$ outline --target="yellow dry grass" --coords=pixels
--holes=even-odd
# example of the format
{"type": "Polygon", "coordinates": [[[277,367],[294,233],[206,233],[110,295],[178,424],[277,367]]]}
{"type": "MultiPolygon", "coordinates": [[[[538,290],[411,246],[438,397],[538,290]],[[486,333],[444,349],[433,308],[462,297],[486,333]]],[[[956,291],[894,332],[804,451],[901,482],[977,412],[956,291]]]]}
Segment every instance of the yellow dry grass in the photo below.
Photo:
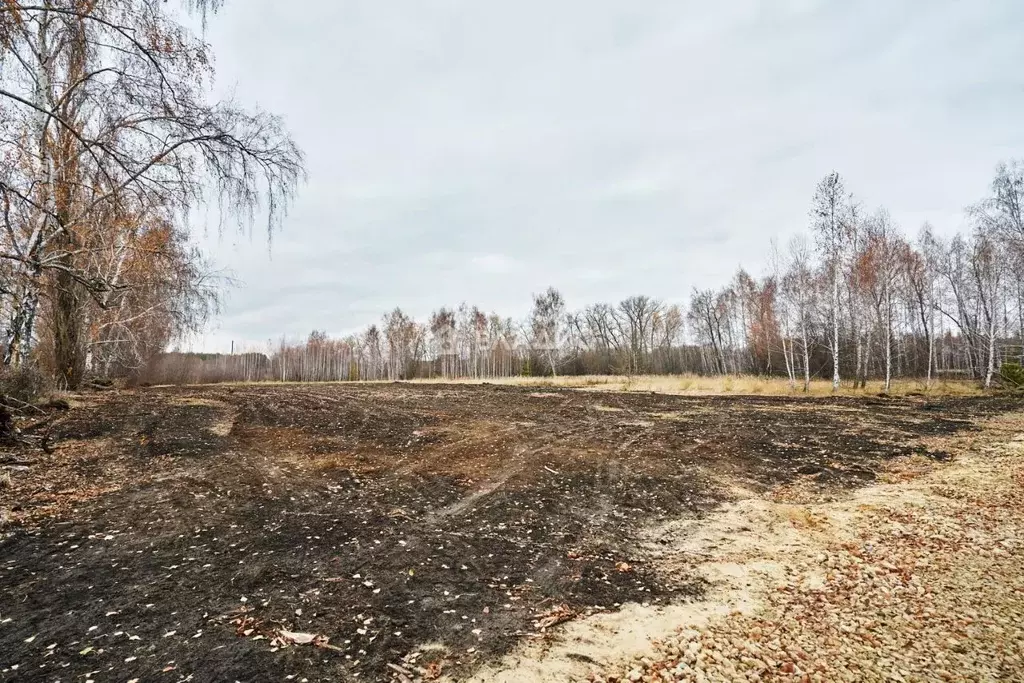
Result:
{"type": "MultiPolygon", "coordinates": [[[[793,388],[785,378],[738,375],[713,376],[677,375],[602,376],[587,375],[583,376],[537,377],[522,377],[444,380],[440,379],[416,379],[415,383],[484,383],[520,386],[573,388],[602,391],[651,392],[678,395],[801,395],[824,396],[834,395],[829,380],[813,380],[805,395],[801,381],[793,388]]],[[[976,383],[970,381],[935,379],[928,387],[923,379],[902,379],[891,382],[890,395],[900,396],[912,393],[947,396],[954,395],[977,395],[984,392],[976,383]]],[[[837,395],[875,395],[881,393],[885,384],[881,381],[869,381],[864,389],[852,387],[852,383],[842,383],[837,395]]]]}

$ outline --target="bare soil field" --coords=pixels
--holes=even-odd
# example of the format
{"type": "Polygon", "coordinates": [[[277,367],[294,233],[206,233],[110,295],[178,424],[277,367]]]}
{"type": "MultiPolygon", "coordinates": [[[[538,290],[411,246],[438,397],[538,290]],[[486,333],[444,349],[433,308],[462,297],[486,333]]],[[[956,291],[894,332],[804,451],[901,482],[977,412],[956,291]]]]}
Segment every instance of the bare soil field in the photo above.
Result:
{"type": "MultiPolygon", "coordinates": [[[[952,457],[945,445],[979,432],[981,424],[1024,407],[1008,397],[799,398],[775,396],[681,396],[484,385],[374,384],[159,388],[82,395],[52,428],[53,453],[8,449],[0,457],[12,477],[0,492],[5,527],[0,530],[0,681],[324,681],[493,677],[525,647],[542,649],[582,622],[625,614],[639,606],[688,609],[708,601],[712,587],[705,572],[689,571],[716,546],[700,529],[743,500],[842,501],[907,463],[944,463],[952,457]],[[681,548],[695,560],[666,571],[664,556],[681,548]]],[[[588,653],[566,653],[583,668],[607,664],[588,653]]],[[[634,674],[662,676],[652,659],[634,674]]]]}

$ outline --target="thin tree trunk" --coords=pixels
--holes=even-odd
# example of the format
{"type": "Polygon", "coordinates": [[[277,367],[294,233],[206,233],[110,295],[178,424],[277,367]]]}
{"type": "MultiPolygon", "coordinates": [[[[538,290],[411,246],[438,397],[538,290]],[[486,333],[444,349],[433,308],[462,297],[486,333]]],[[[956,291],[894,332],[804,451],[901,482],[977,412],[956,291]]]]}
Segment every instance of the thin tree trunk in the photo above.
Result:
{"type": "Polygon", "coordinates": [[[871,341],[872,337],[870,327],[866,333],[865,342],[865,355],[863,373],[860,380],[860,388],[865,389],[868,376],[870,372],[870,367],[872,346],[871,341]]]}
{"type": "Polygon", "coordinates": [[[809,392],[810,381],[809,358],[809,350],[807,330],[806,319],[802,311],[801,318],[801,329],[802,341],[803,359],[804,381],[804,392],[809,392]]]}
{"type": "Polygon", "coordinates": [[[856,354],[856,367],[853,372],[853,387],[857,389],[857,383],[860,379],[862,373],[866,373],[864,366],[864,341],[856,327],[854,324],[853,335],[857,341],[856,354]]]}
{"type": "MultiPolygon", "coordinates": [[[[839,346],[839,313],[840,291],[838,272],[833,274],[834,287],[833,285],[832,345],[833,374],[832,387],[833,392],[838,391],[840,385],[839,346]]],[[[838,263],[834,267],[838,270],[838,263]]]]}
{"type": "Polygon", "coordinates": [[[781,340],[784,359],[789,385],[791,390],[795,388],[795,378],[789,353],[787,351],[785,335],[781,340]]]}
{"type": "Polygon", "coordinates": [[[884,393],[889,393],[891,385],[892,369],[892,345],[891,314],[887,314],[885,334],[885,376],[884,393]]]}
{"type": "Polygon", "coordinates": [[[996,365],[996,345],[995,332],[996,326],[995,321],[997,317],[993,314],[989,314],[989,324],[988,357],[987,368],[985,380],[985,388],[990,390],[996,365]]]}
{"type": "Polygon", "coordinates": [[[935,352],[934,329],[927,333],[928,355],[928,364],[926,378],[926,388],[931,388],[935,352]]]}
{"type": "Polygon", "coordinates": [[[1018,277],[1018,332],[1019,354],[1019,364],[1024,366],[1024,278],[1018,277]]]}

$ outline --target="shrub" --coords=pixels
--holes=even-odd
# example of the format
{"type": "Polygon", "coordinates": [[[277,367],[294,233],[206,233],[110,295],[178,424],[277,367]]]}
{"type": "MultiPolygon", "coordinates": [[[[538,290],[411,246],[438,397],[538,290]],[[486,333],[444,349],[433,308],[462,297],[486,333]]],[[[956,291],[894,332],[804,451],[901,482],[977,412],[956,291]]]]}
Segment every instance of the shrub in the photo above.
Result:
{"type": "Polygon", "coordinates": [[[1004,362],[1001,367],[1000,374],[1000,378],[1003,385],[1011,388],[1024,389],[1024,368],[1018,363],[1008,362],[1004,362]]]}
{"type": "Polygon", "coordinates": [[[0,395],[7,396],[17,401],[25,403],[31,403],[41,397],[53,391],[53,384],[49,377],[35,366],[19,366],[0,369],[0,395]]]}

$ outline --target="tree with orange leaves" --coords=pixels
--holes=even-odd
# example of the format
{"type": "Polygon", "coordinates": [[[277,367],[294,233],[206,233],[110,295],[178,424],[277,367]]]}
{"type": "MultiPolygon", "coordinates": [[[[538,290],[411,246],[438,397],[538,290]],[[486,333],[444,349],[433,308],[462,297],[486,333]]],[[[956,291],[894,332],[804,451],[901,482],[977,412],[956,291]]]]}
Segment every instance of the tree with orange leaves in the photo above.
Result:
{"type": "MultiPolygon", "coordinates": [[[[132,279],[129,272],[181,273],[197,255],[187,247],[188,218],[195,205],[212,201],[243,230],[250,229],[259,211],[266,213],[268,230],[274,230],[304,173],[303,157],[278,118],[264,112],[248,112],[229,102],[207,102],[212,69],[209,46],[176,21],[160,0],[2,0],[0,16],[0,157],[8,162],[0,172],[0,206],[3,210],[0,260],[5,263],[2,306],[8,322],[2,342],[5,364],[24,361],[36,336],[35,327],[43,299],[55,370],[63,386],[77,386],[85,372],[94,320],[104,320],[100,329],[116,327],[105,313],[91,316],[90,309],[123,308],[137,299],[130,289],[183,296],[174,286],[153,288],[151,276],[132,279]],[[171,226],[158,250],[139,239],[155,227],[171,226]]],[[[185,3],[204,11],[216,9],[217,1],[185,3]]],[[[171,311],[175,305],[150,303],[141,310],[171,311]]],[[[208,282],[193,276],[184,282],[208,282]]]]}

